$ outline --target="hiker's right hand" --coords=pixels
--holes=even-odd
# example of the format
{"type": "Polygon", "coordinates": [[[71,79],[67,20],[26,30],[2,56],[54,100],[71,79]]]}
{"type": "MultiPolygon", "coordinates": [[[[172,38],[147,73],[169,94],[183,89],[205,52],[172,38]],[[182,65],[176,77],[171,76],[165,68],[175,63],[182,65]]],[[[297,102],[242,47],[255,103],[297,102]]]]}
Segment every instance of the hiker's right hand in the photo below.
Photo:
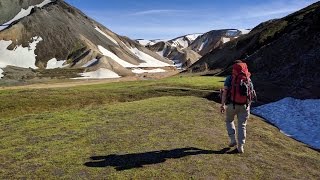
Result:
{"type": "Polygon", "coordinates": [[[226,110],[226,106],[225,105],[221,105],[220,110],[221,113],[224,114],[226,110]]]}

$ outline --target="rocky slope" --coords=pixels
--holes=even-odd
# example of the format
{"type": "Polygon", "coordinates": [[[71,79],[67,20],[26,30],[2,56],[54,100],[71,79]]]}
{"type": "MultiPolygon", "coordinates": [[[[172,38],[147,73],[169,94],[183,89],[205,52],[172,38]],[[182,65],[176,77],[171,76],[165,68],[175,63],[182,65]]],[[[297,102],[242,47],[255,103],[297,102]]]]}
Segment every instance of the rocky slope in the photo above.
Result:
{"type": "Polygon", "coordinates": [[[242,31],[234,29],[227,29],[225,30],[215,30],[208,32],[204,34],[191,34],[179,37],[168,41],[164,40],[153,40],[149,41],[143,40],[137,40],[143,45],[144,45],[152,51],[156,52],[162,56],[174,61],[178,67],[184,68],[188,67],[194,63],[198,60],[204,55],[208,53],[212,50],[219,47],[225,43],[237,38],[242,35],[247,33],[250,31],[246,30],[242,31]]]}
{"type": "Polygon", "coordinates": [[[21,10],[21,8],[26,9],[30,8],[29,7],[37,5],[42,3],[44,1],[42,0],[3,0],[1,1],[0,2],[0,13],[1,11],[0,18],[0,24],[3,24],[14,18],[21,10]]]}
{"type": "Polygon", "coordinates": [[[166,59],[142,46],[138,43],[127,38],[116,34],[97,22],[91,19],[80,11],[61,0],[48,0],[36,1],[38,0],[20,1],[1,2],[0,8],[6,9],[5,13],[0,15],[0,22],[2,22],[0,34],[0,68],[10,65],[27,68],[27,67],[45,69],[60,67],[75,69],[83,69],[83,71],[94,71],[103,69],[103,74],[113,75],[110,77],[135,75],[131,70],[143,68],[154,68],[163,67],[170,68],[172,63],[166,59]]]}
{"type": "Polygon", "coordinates": [[[243,36],[212,51],[203,57],[188,69],[188,72],[202,72],[206,74],[220,74],[225,75],[230,74],[230,69],[232,62],[236,59],[241,59],[245,58],[253,75],[253,80],[261,100],[265,102],[274,101],[290,96],[297,98],[320,98],[320,69],[319,65],[320,61],[320,28],[319,24],[320,20],[320,3],[318,2],[312,5],[281,19],[272,20],[261,24],[256,27],[247,35],[243,36]]]}

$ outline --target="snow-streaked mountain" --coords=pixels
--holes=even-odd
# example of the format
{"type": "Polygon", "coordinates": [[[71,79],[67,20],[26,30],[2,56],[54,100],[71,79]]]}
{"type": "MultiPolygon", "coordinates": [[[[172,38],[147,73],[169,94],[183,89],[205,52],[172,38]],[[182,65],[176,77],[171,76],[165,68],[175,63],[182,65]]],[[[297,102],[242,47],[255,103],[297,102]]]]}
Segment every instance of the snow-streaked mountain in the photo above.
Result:
{"type": "Polygon", "coordinates": [[[245,30],[247,31],[242,30],[232,29],[226,29],[222,30],[213,30],[206,33],[201,36],[200,36],[188,47],[191,49],[195,51],[201,55],[202,56],[221,46],[226,43],[235,39],[245,34],[250,32],[250,30],[245,30]]]}
{"type": "Polygon", "coordinates": [[[195,34],[191,34],[183,36],[167,41],[172,47],[177,47],[181,49],[184,49],[190,46],[198,37],[202,35],[203,34],[197,33],[195,34]]]}
{"type": "Polygon", "coordinates": [[[159,42],[167,42],[168,40],[161,39],[151,40],[137,39],[136,41],[142,45],[145,46],[151,46],[159,42]]]}
{"type": "Polygon", "coordinates": [[[227,29],[225,30],[214,30],[203,34],[199,33],[191,34],[172,39],[173,40],[143,40],[141,39],[137,41],[151,50],[158,53],[158,54],[171,60],[175,63],[178,68],[184,68],[188,67],[194,63],[204,55],[208,53],[214,49],[219,47],[226,43],[235,39],[242,35],[246,34],[250,32],[250,30],[227,29]]]}
{"type": "MultiPolygon", "coordinates": [[[[5,1],[0,7],[1,10],[8,8],[4,13],[0,15],[0,69],[8,66],[14,66],[26,68],[41,69],[63,68],[70,69],[83,69],[83,71],[90,75],[97,78],[97,75],[110,75],[110,77],[127,76],[133,75],[142,68],[155,69],[167,67],[172,67],[172,62],[153,52],[136,42],[126,37],[120,36],[116,34],[97,22],[91,19],[80,11],[61,0],[36,0],[22,1],[14,0],[12,1],[5,1]]],[[[5,78],[9,78],[2,69],[0,73],[5,78]]]]}

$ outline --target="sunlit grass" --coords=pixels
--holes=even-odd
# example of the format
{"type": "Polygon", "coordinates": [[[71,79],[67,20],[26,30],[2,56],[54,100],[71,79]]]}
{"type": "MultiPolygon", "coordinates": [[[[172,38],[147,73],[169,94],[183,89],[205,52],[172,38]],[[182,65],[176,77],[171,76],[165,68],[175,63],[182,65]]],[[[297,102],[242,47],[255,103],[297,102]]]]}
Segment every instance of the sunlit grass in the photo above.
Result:
{"type": "Polygon", "coordinates": [[[159,81],[146,81],[114,83],[66,88],[44,89],[12,90],[0,91],[0,98],[1,113],[0,122],[0,179],[132,179],[282,179],[315,179],[320,176],[320,154],[283,135],[275,128],[256,117],[251,117],[248,123],[248,135],[245,155],[227,154],[233,151],[224,149],[228,142],[223,115],[219,113],[219,104],[203,98],[222,85],[221,78],[209,77],[182,77],[179,76],[159,81]]]}

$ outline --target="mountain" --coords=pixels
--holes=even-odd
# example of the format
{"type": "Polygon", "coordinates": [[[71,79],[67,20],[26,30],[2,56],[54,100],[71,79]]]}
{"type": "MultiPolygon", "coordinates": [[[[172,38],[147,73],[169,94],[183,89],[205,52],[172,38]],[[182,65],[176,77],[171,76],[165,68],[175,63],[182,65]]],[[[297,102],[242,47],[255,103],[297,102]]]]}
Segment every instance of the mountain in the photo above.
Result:
{"type": "Polygon", "coordinates": [[[224,30],[215,30],[202,34],[199,33],[186,35],[170,40],[150,40],[152,41],[144,40],[137,40],[140,44],[144,45],[151,50],[158,53],[158,54],[171,60],[180,68],[184,68],[188,67],[194,63],[198,60],[204,55],[214,49],[219,47],[223,44],[239,37],[240,36],[249,32],[249,30],[244,30],[242,31],[234,29],[228,29],[224,30]]]}
{"type": "Polygon", "coordinates": [[[231,73],[231,66],[233,61],[237,59],[245,59],[253,75],[252,79],[255,85],[261,101],[267,102],[279,100],[288,96],[302,99],[309,98],[320,98],[320,65],[320,28],[319,24],[320,20],[320,1],[312,5],[283,18],[268,21],[257,26],[248,34],[226,44],[219,48],[212,51],[204,56],[187,70],[189,72],[201,72],[204,74],[217,74],[226,75],[231,73]]]}
{"type": "MultiPolygon", "coordinates": [[[[0,67],[4,69],[4,79],[14,77],[18,78],[12,72],[12,66],[23,68],[28,68],[24,71],[20,71],[21,75],[17,76],[26,78],[46,74],[42,70],[60,67],[57,71],[63,72],[62,68],[69,72],[73,69],[77,72],[94,72],[94,77],[98,78],[102,76],[107,77],[131,76],[142,71],[145,67],[149,70],[156,68],[172,69],[172,62],[149,50],[135,41],[123,36],[118,35],[97,22],[93,20],[77,9],[71,6],[62,0],[30,0],[26,1],[16,0],[11,1],[1,1],[0,6],[1,13],[0,20],[1,24],[0,29],[0,67]],[[32,71],[28,70],[29,67],[33,69],[32,71]]],[[[85,76],[89,74],[81,74],[85,76]]]]}
{"type": "Polygon", "coordinates": [[[245,30],[229,29],[225,29],[223,30],[213,30],[206,33],[196,39],[189,47],[191,49],[197,52],[202,56],[230,41],[231,41],[241,36],[250,32],[250,30],[245,30]]]}

